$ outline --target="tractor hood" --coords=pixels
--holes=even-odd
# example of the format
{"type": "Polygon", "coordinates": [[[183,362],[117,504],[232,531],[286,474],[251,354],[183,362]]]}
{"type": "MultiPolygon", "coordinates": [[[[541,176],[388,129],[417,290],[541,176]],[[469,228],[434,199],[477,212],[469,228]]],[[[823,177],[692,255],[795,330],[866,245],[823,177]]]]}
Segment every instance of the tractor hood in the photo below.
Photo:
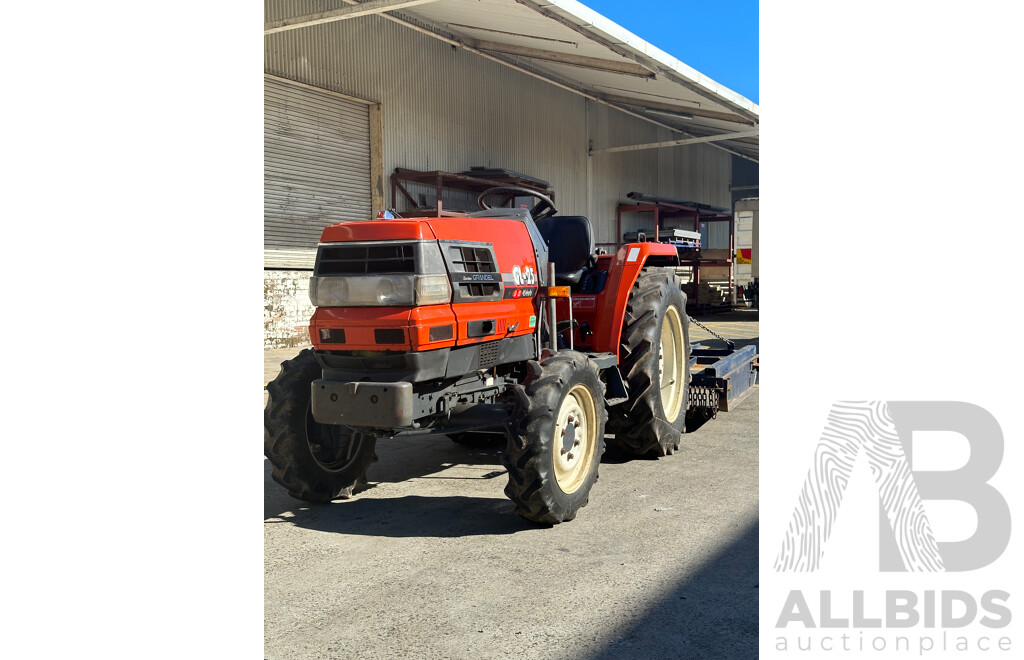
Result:
{"type": "Polygon", "coordinates": [[[347,222],[329,226],[324,230],[321,239],[322,243],[358,241],[430,240],[437,239],[427,220],[379,220],[355,222],[347,222]]]}
{"type": "Polygon", "coordinates": [[[489,217],[440,217],[347,222],[325,228],[322,235],[309,288],[310,298],[317,309],[310,323],[311,339],[316,349],[338,351],[425,351],[532,335],[536,330],[537,313],[534,302],[545,281],[544,272],[548,251],[531,218],[526,212],[489,217]]]}

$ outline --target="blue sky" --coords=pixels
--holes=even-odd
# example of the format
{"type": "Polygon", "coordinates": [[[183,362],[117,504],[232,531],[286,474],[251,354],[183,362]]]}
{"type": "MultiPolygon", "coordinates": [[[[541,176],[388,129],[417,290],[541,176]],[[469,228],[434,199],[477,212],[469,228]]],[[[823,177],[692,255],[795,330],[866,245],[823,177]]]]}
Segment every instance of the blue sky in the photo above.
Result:
{"type": "Polygon", "coordinates": [[[759,42],[758,27],[759,5],[755,0],[629,0],[579,0],[585,5],[605,16],[709,77],[755,102],[759,102],[758,49],[759,42]]]}

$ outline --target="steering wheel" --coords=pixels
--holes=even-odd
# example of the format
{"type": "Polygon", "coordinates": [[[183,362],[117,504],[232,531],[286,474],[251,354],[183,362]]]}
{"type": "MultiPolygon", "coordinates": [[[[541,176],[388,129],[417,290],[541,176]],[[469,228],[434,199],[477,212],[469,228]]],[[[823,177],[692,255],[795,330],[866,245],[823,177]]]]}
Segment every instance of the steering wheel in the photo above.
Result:
{"type": "Polygon", "coordinates": [[[551,199],[543,194],[525,187],[508,185],[490,188],[480,193],[476,202],[484,209],[488,210],[505,204],[515,196],[530,196],[539,200],[529,211],[534,220],[538,220],[549,217],[557,213],[557,209],[551,199]],[[493,195],[498,195],[498,203],[493,206],[486,202],[486,198],[493,195]]]}

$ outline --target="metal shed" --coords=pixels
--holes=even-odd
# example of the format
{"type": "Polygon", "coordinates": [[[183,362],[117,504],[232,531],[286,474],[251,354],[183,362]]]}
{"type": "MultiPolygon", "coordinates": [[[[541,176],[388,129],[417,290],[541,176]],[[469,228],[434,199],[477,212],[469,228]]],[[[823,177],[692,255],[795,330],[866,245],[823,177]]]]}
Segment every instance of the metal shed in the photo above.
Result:
{"type": "MultiPolygon", "coordinates": [[[[459,172],[475,167],[503,168],[543,179],[554,188],[561,213],[587,215],[593,222],[599,243],[616,243],[616,208],[632,190],[730,208],[733,162],[756,167],[758,152],[758,106],[579,3],[567,0],[269,0],[265,3],[265,334],[268,347],[303,343],[310,309],[305,292],[316,236],[326,224],[364,217],[374,209],[394,206],[389,177],[397,168],[459,172]]],[[[623,216],[623,230],[636,230],[644,218],[623,216]]]]}

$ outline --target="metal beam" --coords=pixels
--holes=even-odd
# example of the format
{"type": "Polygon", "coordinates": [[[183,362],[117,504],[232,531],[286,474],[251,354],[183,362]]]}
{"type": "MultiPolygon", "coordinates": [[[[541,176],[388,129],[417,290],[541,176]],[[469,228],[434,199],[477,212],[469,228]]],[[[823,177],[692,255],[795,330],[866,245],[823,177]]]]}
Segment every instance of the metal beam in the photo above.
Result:
{"type": "Polygon", "coordinates": [[[633,61],[640,62],[636,55],[621,46],[592,33],[568,19],[552,11],[547,11],[547,8],[537,4],[529,0],[515,0],[517,3],[529,8],[548,19],[559,23],[580,34],[588,39],[604,46],[613,52],[633,61]]]}
{"type": "MultiPolygon", "coordinates": [[[[647,115],[633,111],[560,81],[549,75],[545,75],[511,62],[496,55],[474,48],[451,34],[446,34],[435,26],[429,24],[431,29],[427,29],[412,22],[402,15],[383,13],[381,17],[425,35],[437,39],[454,47],[462,49],[570,92],[579,95],[628,115],[679,134],[692,137],[692,135],[678,128],[656,120],[647,115]]],[[[757,159],[746,154],[712,142],[709,146],[716,148],[751,162],[758,163],[757,159]]],[[[360,6],[355,0],[341,0],[352,6],[360,6]]],[[[549,19],[556,17],[546,14],[549,19]]],[[[635,59],[627,54],[627,59],[635,59]]]]}
{"type": "MultiPolygon", "coordinates": [[[[718,131],[710,130],[706,127],[703,126],[698,129],[693,129],[690,126],[691,130],[690,137],[710,137],[720,134],[722,129],[718,131]]],[[[755,147],[759,146],[759,137],[741,137],[739,138],[734,138],[730,140],[737,143],[753,145],[755,147]]],[[[745,129],[749,131],[753,129],[745,129]]]]}
{"type": "Polygon", "coordinates": [[[655,73],[643,66],[632,61],[617,61],[537,49],[529,47],[478,40],[470,41],[465,42],[480,50],[514,55],[561,64],[600,71],[634,76],[642,78],[652,79],[656,77],[655,73]]]}
{"type": "Polygon", "coordinates": [[[643,108],[683,114],[695,117],[701,117],[749,125],[755,125],[755,121],[739,115],[671,104],[639,98],[608,94],[600,94],[601,97],[609,102],[630,105],[643,108]]]}
{"type": "Polygon", "coordinates": [[[435,2],[439,0],[371,0],[371,1],[331,10],[273,21],[265,23],[264,35],[291,30],[368,15],[375,14],[435,2]]]}
{"type": "MultiPolygon", "coordinates": [[[[398,15],[387,13],[383,13],[381,17],[397,24],[442,41],[458,48],[463,47],[463,43],[459,40],[447,37],[435,31],[426,29],[407,20],[398,15]]],[[[341,0],[349,5],[355,6],[361,4],[356,0],[341,0]]]]}
{"type": "Polygon", "coordinates": [[[668,147],[679,146],[702,143],[711,143],[726,140],[732,140],[741,138],[756,137],[759,133],[759,129],[754,130],[708,136],[704,137],[687,138],[687,139],[645,144],[623,146],[592,150],[590,155],[601,153],[611,153],[633,151],[668,147]]]}
{"type": "Polygon", "coordinates": [[[325,88],[316,86],[282,77],[271,74],[264,73],[264,78],[295,86],[340,98],[349,101],[360,103],[368,106],[379,105],[378,101],[369,100],[348,95],[325,88]]]}
{"type": "Polygon", "coordinates": [[[717,97],[714,93],[689,80],[677,72],[667,68],[662,64],[649,57],[638,56],[621,45],[593,32],[585,26],[578,25],[573,21],[560,15],[552,10],[559,5],[550,5],[542,6],[531,0],[515,0],[515,2],[531,9],[545,17],[560,23],[589,39],[604,46],[613,52],[623,56],[659,73],[679,85],[712,102],[729,107],[739,114],[757,122],[758,117],[744,108],[726,99],[717,97]]]}

